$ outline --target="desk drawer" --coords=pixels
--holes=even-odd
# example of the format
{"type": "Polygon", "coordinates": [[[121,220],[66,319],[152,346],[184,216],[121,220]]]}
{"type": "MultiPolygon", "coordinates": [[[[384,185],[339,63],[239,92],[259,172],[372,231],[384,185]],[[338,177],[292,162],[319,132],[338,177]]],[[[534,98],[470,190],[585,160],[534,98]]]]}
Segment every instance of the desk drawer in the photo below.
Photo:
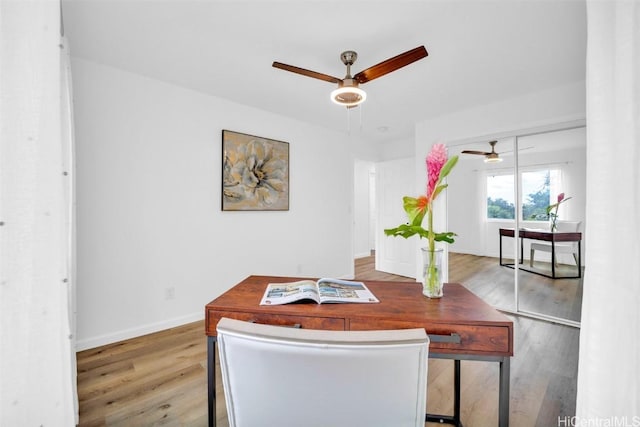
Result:
{"type": "Polygon", "coordinates": [[[345,322],[343,318],[328,318],[299,316],[258,313],[253,313],[238,311],[214,311],[212,310],[207,312],[206,321],[206,329],[207,335],[216,336],[216,325],[222,317],[232,318],[237,320],[250,321],[261,324],[266,324],[280,326],[289,326],[300,325],[301,328],[308,329],[335,330],[345,330],[345,322]]]}
{"type": "Polygon", "coordinates": [[[477,354],[505,356],[513,354],[510,345],[509,328],[500,326],[470,325],[430,324],[426,325],[409,322],[386,321],[382,320],[374,322],[370,320],[350,319],[350,330],[395,329],[418,328],[424,328],[429,336],[448,337],[452,334],[460,335],[459,342],[438,342],[432,340],[429,347],[429,352],[440,353],[454,353],[477,354]]]}

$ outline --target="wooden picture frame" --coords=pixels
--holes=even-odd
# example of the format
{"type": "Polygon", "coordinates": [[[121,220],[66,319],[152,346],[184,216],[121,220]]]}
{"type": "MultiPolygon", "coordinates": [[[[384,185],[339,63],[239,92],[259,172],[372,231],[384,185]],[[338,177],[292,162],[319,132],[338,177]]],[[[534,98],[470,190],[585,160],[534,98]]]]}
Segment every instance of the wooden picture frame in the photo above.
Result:
{"type": "Polygon", "coordinates": [[[262,137],[222,129],[222,211],[284,211],[289,210],[289,143],[262,137]]]}

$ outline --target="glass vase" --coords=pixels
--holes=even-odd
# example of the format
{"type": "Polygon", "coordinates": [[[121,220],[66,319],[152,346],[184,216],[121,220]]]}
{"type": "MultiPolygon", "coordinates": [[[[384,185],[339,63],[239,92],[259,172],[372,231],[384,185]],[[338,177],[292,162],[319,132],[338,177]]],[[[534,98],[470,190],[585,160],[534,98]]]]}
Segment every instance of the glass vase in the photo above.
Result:
{"type": "Polygon", "coordinates": [[[439,248],[432,251],[427,248],[421,248],[423,260],[423,294],[429,298],[441,298],[443,295],[442,264],[443,249],[439,248]]]}
{"type": "Polygon", "coordinates": [[[557,223],[556,225],[557,219],[558,219],[557,214],[551,213],[549,215],[550,232],[556,232],[557,230],[557,223]]]}

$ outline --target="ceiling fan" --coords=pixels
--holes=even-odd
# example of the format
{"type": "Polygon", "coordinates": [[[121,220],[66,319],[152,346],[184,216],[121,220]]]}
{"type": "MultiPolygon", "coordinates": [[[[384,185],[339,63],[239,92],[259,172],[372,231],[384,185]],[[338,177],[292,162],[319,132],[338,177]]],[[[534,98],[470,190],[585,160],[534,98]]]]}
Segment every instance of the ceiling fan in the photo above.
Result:
{"type": "Polygon", "coordinates": [[[338,88],[331,93],[331,99],[337,104],[351,108],[363,102],[366,98],[366,94],[363,90],[359,88],[359,84],[365,83],[397,70],[427,56],[428,54],[424,46],[420,46],[379,63],[355,74],[351,77],[351,67],[356,60],[358,55],[355,51],[348,51],[342,52],[340,58],[347,68],[346,76],[342,79],[325,74],[289,65],[274,61],[272,65],[273,67],[310,77],[333,83],[338,83],[338,88]]]}
{"type": "Polygon", "coordinates": [[[485,156],[485,163],[492,163],[501,162],[503,159],[499,157],[499,154],[495,150],[495,146],[497,142],[495,139],[489,142],[491,148],[491,152],[487,152],[471,150],[464,150],[460,153],[466,154],[481,155],[485,156]]]}

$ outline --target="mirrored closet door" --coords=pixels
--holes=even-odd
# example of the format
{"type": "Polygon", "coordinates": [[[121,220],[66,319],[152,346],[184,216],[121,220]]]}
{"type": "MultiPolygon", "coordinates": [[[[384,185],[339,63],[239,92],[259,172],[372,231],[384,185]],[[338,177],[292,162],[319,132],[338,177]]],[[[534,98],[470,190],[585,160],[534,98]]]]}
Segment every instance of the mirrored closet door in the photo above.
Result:
{"type": "Polygon", "coordinates": [[[583,122],[572,122],[504,135],[498,135],[459,141],[449,144],[449,155],[459,154],[460,159],[455,171],[448,179],[449,189],[447,198],[448,228],[458,234],[456,241],[450,248],[450,271],[457,267],[451,262],[475,260],[482,269],[467,286],[492,305],[502,310],[573,326],[579,326],[582,301],[582,273],[586,263],[584,239],[585,233],[586,132],[583,122]]]}
{"type": "Polygon", "coordinates": [[[583,284],[583,271],[586,263],[584,238],[587,231],[585,220],[586,176],[586,128],[581,126],[571,128],[516,137],[517,151],[517,167],[514,171],[519,177],[518,189],[521,216],[519,225],[521,237],[519,243],[522,256],[516,272],[517,306],[519,312],[579,327],[581,313],[583,284]]]}

